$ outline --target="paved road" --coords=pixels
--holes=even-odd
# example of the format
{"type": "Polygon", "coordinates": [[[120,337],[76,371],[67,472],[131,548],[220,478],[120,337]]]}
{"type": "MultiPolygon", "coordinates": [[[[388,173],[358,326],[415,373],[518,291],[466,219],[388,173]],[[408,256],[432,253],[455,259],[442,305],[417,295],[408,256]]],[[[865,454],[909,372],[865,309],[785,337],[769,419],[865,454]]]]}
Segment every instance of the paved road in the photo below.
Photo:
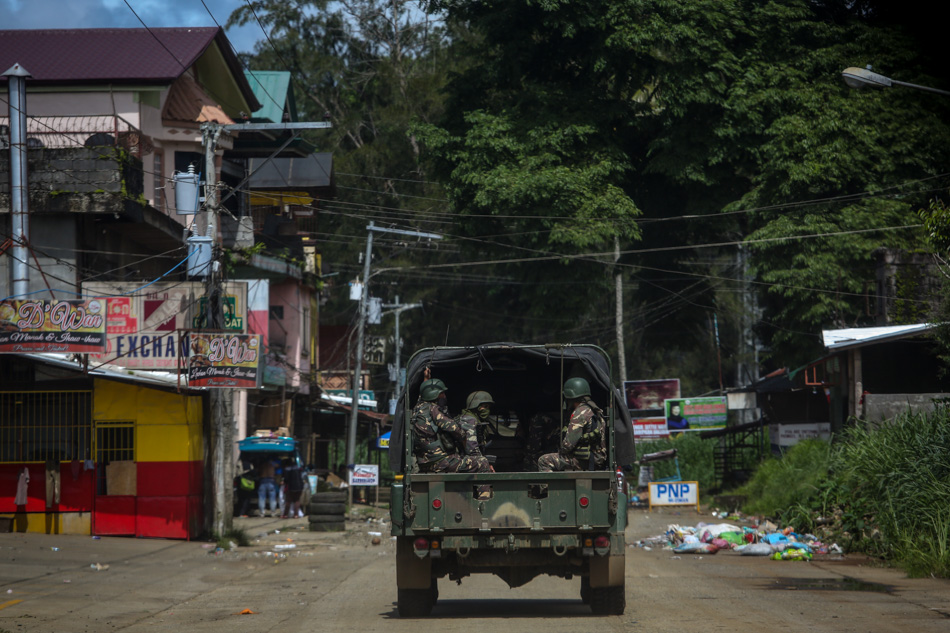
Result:
{"type": "MultiPolygon", "coordinates": [[[[439,633],[497,629],[551,633],[576,633],[586,630],[664,632],[742,630],[876,633],[918,631],[925,633],[950,631],[950,580],[908,580],[899,572],[868,565],[855,558],[806,562],[781,562],[723,552],[713,556],[677,556],[666,550],[629,547],[627,563],[627,612],[622,616],[594,618],[578,599],[579,582],[542,577],[514,591],[490,575],[466,578],[460,586],[443,581],[431,621],[401,620],[395,611],[394,548],[383,525],[350,520],[347,533],[310,533],[304,520],[238,519],[255,543],[248,547],[216,555],[207,543],[156,540],[13,534],[0,534],[0,633],[43,632],[203,633],[376,631],[418,633],[421,626],[438,626],[439,633]],[[382,532],[381,544],[373,546],[371,532],[382,532]]],[[[671,522],[683,525],[719,521],[692,511],[652,513],[633,510],[627,542],[662,533],[671,522]]]]}

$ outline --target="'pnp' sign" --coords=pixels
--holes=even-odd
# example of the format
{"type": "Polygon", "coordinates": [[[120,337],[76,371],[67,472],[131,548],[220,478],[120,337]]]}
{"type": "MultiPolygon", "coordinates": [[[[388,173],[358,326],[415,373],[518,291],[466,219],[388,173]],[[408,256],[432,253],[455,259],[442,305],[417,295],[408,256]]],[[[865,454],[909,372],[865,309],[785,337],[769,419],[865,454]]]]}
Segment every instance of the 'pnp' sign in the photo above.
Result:
{"type": "Polygon", "coordinates": [[[685,505],[695,505],[698,511],[699,505],[698,482],[653,482],[649,484],[649,507],[658,506],[685,505]]]}

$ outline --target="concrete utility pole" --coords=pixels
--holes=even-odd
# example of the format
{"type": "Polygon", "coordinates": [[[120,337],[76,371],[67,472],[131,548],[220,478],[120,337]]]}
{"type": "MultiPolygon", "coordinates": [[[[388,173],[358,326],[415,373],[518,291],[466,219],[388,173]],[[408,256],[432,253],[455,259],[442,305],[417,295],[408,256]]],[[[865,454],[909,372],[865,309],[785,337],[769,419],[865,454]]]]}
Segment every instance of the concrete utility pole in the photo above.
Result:
{"type": "Polygon", "coordinates": [[[10,170],[12,237],[13,243],[11,254],[13,258],[11,273],[11,297],[22,299],[29,293],[29,207],[27,135],[26,112],[26,89],[25,80],[32,75],[19,64],[15,64],[3,74],[8,78],[10,143],[10,170]]]}
{"type": "Polygon", "coordinates": [[[400,304],[398,294],[393,304],[383,304],[383,308],[393,308],[392,312],[395,316],[394,351],[394,358],[395,362],[394,373],[395,378],[394,381],[395,387],[393,393],[394,399],[397,398],[402,386],[400,379],[401,362],[400,315],[404,311],[423,307],[421,303],[405,304],[400,304]]]}
{"type": "MultiPolygon", "coordinates": [[[[351,414],[347,431],[346,456],[346,465],[347,473],[352,473],[355,463],[356,440],[358,417],[358,400],[362,367],[364,344],[365,321],[369,294],[369,286],[373,237],[374,232],[398,234],[431,239],[441,239],[442,235],[420,232],[378,227],[371,221],[367,227],[368,235],[364,261],[363,280],[359,305],[358,320],[358,331],[357,347],[352,384],[351,414]]],[[[348,502],[352,505],[352,486],[348,486],[348,502]]]]}
{"type": "Polygon", "coordinates": [[[626,374],[625,352],[623,332],[623,291],[622,282],[623,276],[619,265],[620,255],[620,247],[619,238],[615,236],[614,243],[615,283],[615,319],[619,375],[620,387],[623,387],[622,383],[626,380],[626,374]]]}
{"type": "MultiPolygon", "coordinates": [[[[331,124],[324,122],[300,122],[273,124],[244,123],[240,124],[224,124],[208,122],[201,125],[202,141],[205,152],[205,168],[206,180],[205,195],[206,235],[211,241],[212,257],[206,280],[207,318],[207,330],[220,330],[224,328],[221,267],[220,260],[222,252],[218,237],[218,214],[220,210],[217,200],[217,171],[215,161],[215,153],[218,140],[222,132],[247,131],[253,130],[272,131],[330,128],[331,124]]],[[[212,530],[215,534],[224,535],[233,527],[233,481],[235,472],[234,447],[235,418],[233,389],[212,389],[208,392],[211,415],[211,453],[213,480],[212,530]]],[[[264,165],[288,146],[297,135],[293,133],[288,140],[266,160],[264,165]]],[[[234,190],[240,189],[250,177],[249,174],[234,190]]],[[[233,195],[233,190],[224,200],[233,195]]]]}

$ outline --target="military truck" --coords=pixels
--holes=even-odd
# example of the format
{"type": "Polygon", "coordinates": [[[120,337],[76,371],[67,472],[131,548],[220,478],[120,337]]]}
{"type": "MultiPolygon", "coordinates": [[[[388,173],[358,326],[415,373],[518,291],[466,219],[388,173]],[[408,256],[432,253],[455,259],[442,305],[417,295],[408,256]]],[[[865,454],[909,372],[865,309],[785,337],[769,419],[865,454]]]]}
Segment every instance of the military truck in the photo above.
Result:
{"type": "Polygon", "coordinates": [[[514,589],[543,574],[579,581],[580,598],[598,615],[622,614],[625,608],[625,553],[626,501],[620,468],[636,459],[629,414],[620,391],[611,384],[610,360],[603,350],[593,345],[492,343],[473,347],[438,347],[419,350],[408,361],[406,386],[398,402],[390,443],[390,462],[397,479],[392,488],[392,532],[397,542],[398,611],[403,618],[428,616],[438,599],[438,580],[459,581],[475,573],[496,574],[514,589]],[[448,409],[453,416],[465,409],[467,395],[478,390],[490,392],[494,402],[487,437],[484,453],[494,465],[495,473],[420,473],[412,453],[411,411],[418,401],[420,385],[428,378],[439,378],[447,385],[448,409]],[[607,429],[608,463],[603,470],[537,473],[537,457],[544,452],[556,452],[561,433],[571,414],[564,407],[563,384],[574,376],[587,379],[593,400],[603,411],[607,429]]]}

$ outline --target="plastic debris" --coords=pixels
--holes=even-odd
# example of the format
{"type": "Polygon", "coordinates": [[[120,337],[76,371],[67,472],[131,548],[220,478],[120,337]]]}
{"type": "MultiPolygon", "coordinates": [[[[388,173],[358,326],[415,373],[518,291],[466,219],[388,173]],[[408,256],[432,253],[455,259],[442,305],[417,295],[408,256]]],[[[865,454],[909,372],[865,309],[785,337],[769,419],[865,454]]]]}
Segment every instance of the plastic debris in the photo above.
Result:
{"type": "Polygon", "coordinates": [[[90,565],[90,568],[96,571],[99,571],[108,570],[110,566],[106,564],[95,563],[90,565]]]}
{"type": "Polygon", "coordinates": [[[783,560],[804,561],[811,560],[812,556],[811,552],[801,548],[790,547],[780,552],[776,552],[770,557],[774,560],[783,560]]]}
{"type": "Polygon", "coordinates": [[[244,615],[245,615],[258,614],[250,609],[246,608],[241,611],[237,614],[244,615]]]}
{"type": "Polygon", "coordinates": [[[297,546],[296,545],[292,543],[288,543],[290,544],[276,544],[274,547],[275,550],[280,550],[293,549],[297,546]]]}

